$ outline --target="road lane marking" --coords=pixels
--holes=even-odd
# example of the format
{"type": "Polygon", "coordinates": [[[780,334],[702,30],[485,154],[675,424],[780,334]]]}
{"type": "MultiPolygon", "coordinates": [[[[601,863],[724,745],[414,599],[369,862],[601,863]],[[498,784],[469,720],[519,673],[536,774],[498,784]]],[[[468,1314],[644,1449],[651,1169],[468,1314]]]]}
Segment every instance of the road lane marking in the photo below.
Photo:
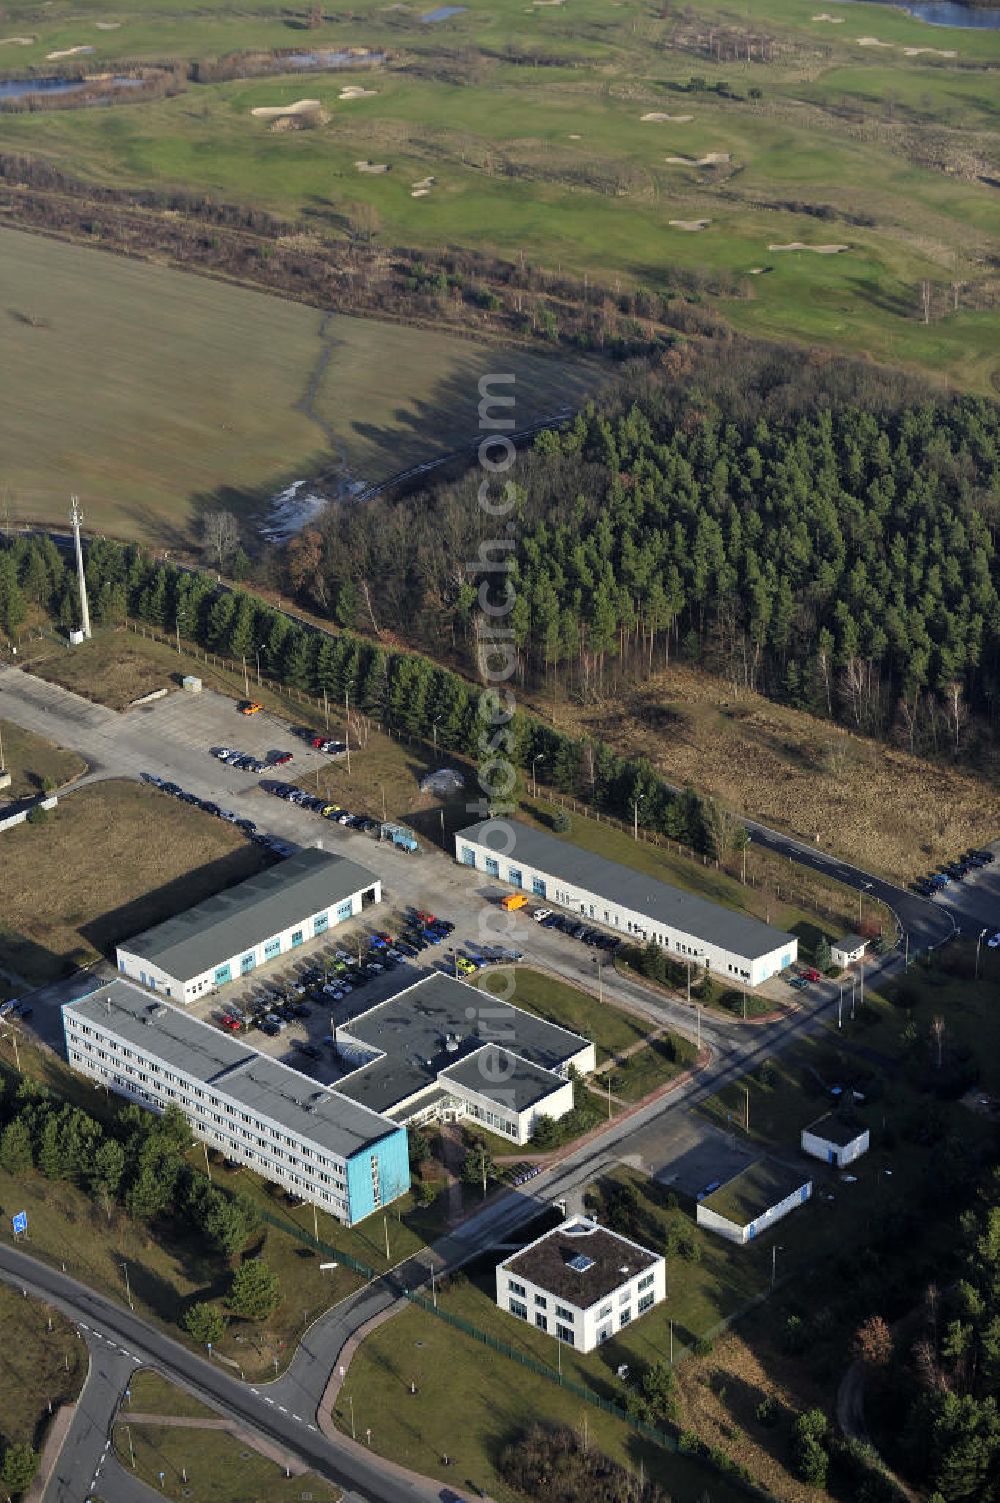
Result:
{"type": "Polygon", "coordinates": [[[274,1406],[275,1401],[272,1398],[265,1396],[265,1402],[270,1405],[274,1406]]]}
{"type": "Polygon", "coordinates": [[[293,1413],[292,1416],[293,1420],[299,1423],[303,1423],[301,1417],[293,1413]]]}

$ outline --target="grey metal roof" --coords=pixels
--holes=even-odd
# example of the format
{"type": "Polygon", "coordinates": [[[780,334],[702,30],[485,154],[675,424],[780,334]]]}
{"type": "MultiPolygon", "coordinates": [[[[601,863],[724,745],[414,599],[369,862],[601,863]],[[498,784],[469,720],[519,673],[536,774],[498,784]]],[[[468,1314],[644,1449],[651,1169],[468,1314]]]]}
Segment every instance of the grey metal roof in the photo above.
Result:
{"type": "MultiPolygon", "coordinates": [[[[500,855],[516,866],[518,861],[589,893],[598,894],[673,931],[715,945],[749,961],[770,954],[795,937],[748,915],[733,910],[594,853],[516,820],[503,820],[514,833],[513,849],[500,855]]],[[[494,824],[484,820],[456,834],[456,852],[461,841],[486,845],[479,837],[494,824]]]]}
{"type": "Polygon", "coordinates": [[[653,1267],[661,1259],[659,1255],[583,1217],[576,1217],[551,1231],[519,1253],[512,1255],[499,1266],[509,1274],[522,1277],[554,1296],[580,1309],[589,1309],[641,1272],[653,1267]]]}
{"type": "Polygon", "coordinates": [[[442,1070],[440,1079],[452,1081],[470,1091],[519,1113],[543,1100],[565,1083],[564,1078],[493,1044],[486,1044],[457,1063],[442,1070]]]}
{"type": "Polygon", "coordinates": [[[123,1043],[153,1055],[158,1061],[217,1090],[257,1118],[264,1117],[306,1138],[331,1153],[345,1158],[398,1130],[397,1125],[275,1059],[262,1054],[167,1002],[157,1000],[127,981],[115,980],[77,1001],[66,1004],[62,1010],[107,1029],[123,1043]]]}
{"type": "MultiPolygon", "coordinates": [[[[459,979],[433,973],[347,1023],[341,1032],[383,1052],[385,1056],[339,1080],[337,1090],[381,1113],[389,1110],[436,1080],[487,1043],[492,1041],[529,1064],[551,1071],[586,1047],[589,1040],[504,1002],[459,979]]],[[[502,1082],[493,1089],[503,1091],[502,1082]]]]}
{"type": "Polygon", "coordinates": [[[849,952],[867,948],[868,939],[857,934],[850,933],[832,943],[831,948],[849,952]]]}
{"type": "Polygon", "coordinates": [[[378,879],[362,865],[317,848],[304,849],[262,872],[119,944],[118,948],[153,963],[179,981],[186,982],[309,917],[375,884],[378,879]]]}
{"type": "Polygon", "coordinates": [[[868,1129],[866,1125],[857,1121],[850,1122],[832,1113],[828,1113],[807,1126],[804,1131],[839,1147],[845,1147],[861,1138],[868,1129]]]}

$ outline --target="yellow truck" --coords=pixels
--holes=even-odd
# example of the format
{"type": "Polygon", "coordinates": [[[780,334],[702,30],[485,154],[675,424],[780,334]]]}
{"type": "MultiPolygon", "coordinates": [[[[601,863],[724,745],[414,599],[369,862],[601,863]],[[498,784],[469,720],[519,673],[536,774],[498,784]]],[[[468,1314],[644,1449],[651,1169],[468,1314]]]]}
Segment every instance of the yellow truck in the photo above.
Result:
{"type": "Polygon", "coordinates": [[[528,902],[528,898],[522,893],[513,893],[505,896],[501,901],[500,906],[507,911],[515,911],[526,906],[528,902]]]}

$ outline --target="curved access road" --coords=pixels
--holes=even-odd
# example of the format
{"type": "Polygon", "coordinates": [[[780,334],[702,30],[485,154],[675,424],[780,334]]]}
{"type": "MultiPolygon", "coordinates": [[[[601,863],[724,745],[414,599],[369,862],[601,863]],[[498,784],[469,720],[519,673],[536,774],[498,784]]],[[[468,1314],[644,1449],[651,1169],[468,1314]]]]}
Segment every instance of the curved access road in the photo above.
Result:
{"type": "MultiPolygon", "coordinates": [[[[442,1485],[407,1475],[347,1440],[340,1442],[322,1435],[314,1422],[314,1411],[298,1414],[276,1393],[242,1383],[224,1369],[195,1354],[118,1304],[17,1248],[0,1247],[0,1279],[58,1307],[109,1354],[106,1377],[93,1386],[94,1370],[81,1395],[83,1413],[73,1425],[46,1492],[46,1503],[85,1503],[97,1488],[99,1497],[121,1503],[148,1496],[148,1490],[136,1491],[132,1479],[117,1466],[107,1448],[112,1423],[129,1372],[137,1365],[151,1366],[286,1451],[342,1488],[350,1496],[371,1503],[439,1503],[442,1485]]],[[[92,1370],[106,1365],[96,1361],[92,1370]]]]}

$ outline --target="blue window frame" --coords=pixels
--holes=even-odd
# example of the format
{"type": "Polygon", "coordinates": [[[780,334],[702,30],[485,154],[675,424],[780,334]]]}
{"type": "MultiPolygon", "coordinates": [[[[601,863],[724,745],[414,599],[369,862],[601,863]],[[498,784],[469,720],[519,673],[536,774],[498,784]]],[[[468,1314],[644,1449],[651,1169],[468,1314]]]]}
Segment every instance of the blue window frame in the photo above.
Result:
{"type": "Polygon", "coordinates": [[[519,887],[523,885],[523,875],[520,869],[511,866],[508,870],[508,882],[519,887]]]}
{"type": "Polygon", "coordinates": [[[294,931],[291,936],[291,945],[294,947],[301,945],[304,937],[303,930],[294,931]]]}
{"type": "Polygon", "coordinates": [[[544,898],[546,895],[546,885],[544,880],[535,876],[532,880],[532,892],[537,896],[544,898]]]}
{"type": "Polygon", "coordinates": [[[488,856],[485,860],[485,869],[488,874],[494,877],[499,877],[499,862],[497,858],[488,856]]]}
{"type": "Polygon", "coordinates": [[[329,925],[329,917],[327,912],[316,916],[313,921],[313,931],[314,935],[320,934],[327,930],[329,925]]]}
{"type": "Polygon", "coordinates": [[[476,862],[475,850],[467,846],[461,848],[461,862],[466,865],[475,866],[476,862]]]}
{"type": "Polygon", "coordinates": [[[336,910],[336,917],[338,922],[349,919],[353,914],[353,905],[351,899],[339,904],[336,910]]]}
{"type": "Polygon", "coordinates": [[[272,938],[265,942],[264,949],[264,955],[265,959],[269,959],[273,958],[279,954],[281,950],[281,943],[280,938],[272,938]]]}
{"type": "Polygon", "coordinates": [[[230,963],[225,964],[216,968],[214,974],[214,981],[216,985],[220,985],[230,981],[232,976],[230,963]]]}
{"type": "Polygon", "coordinates": [[[255,969],[256,963],[255,955],[251,952],[243,955],[241,959],[240,966],[241,975],[247,975],[255,969]]]}

